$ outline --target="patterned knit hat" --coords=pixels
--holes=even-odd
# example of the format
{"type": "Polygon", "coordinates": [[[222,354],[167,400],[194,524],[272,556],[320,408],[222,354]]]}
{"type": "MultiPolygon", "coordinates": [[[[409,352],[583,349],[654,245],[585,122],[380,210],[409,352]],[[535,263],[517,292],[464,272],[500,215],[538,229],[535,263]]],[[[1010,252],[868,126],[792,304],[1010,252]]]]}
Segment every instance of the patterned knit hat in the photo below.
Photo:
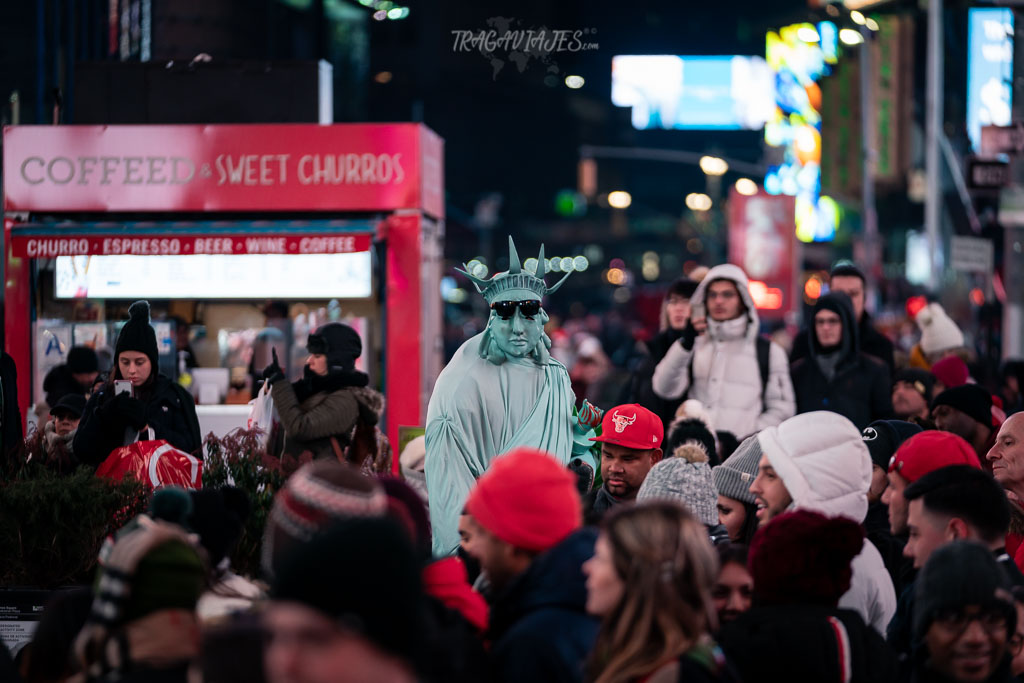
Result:
{"type": "Polygon", "coordinates": [[[277,495],[265,529],[262,551],[262,568],[267,577],[273,579],[286,556],[331,524],[340,520],[355,517],[382,517],[388,512],[387,496],[378,482],[362,475],[355,469],[334,460],[325,459],[315,461],[302,467],[291,476],[277,495]]]}
{"type": "Polygon", "coordinates": [[[743,441],[730,457],[721,465],[713,468],[712,472],[714,484],[718,494],[746,503],[754,504],[755,500],[754,495],[750,493],[749,488],[757,475],[759,464],[763,454],[756,433],[743,441]]]}
{"type": "Polygon", "coordinates": [[[677,456],[667,458],[654,466],[648,473],[637,495],[637,503],[648,500],[667,500],[681,503],[705,525],[717,525],[719,521],[717,506],[717,496],[707,455],[699,445],[689,444],[679,447],[677,456]]]}
{"type": "Polygon", "coordinates": [[[193,610],[205,586],[206,570],[203,551],[199,548],[197,540],[178,525],[141,515],[125,526],[103,549],[94,592],[95,596],[88,621],[76,639],[75,652],[85,671],[94,678],[124,666],[128,656],[120,647],[111,645],[114,630],[126,623],[160,610],[169,609],[193,610]]]}

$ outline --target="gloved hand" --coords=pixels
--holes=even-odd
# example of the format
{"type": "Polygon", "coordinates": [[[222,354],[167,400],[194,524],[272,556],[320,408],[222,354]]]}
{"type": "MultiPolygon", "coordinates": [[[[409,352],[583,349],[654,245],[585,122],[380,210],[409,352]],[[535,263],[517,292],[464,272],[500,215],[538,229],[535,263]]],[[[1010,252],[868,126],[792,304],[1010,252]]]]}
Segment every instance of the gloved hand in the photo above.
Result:
{"type": "Polygon", "coordinates": [[[141,430],[146,425],[147,421],[145,415],[145,407],[142,402],[126,393],[122,393],[114,397],[109,403],[107,407],[108,414],[112,414],[129,426],[137,430],[141,430]]]}
{"type": "Polygon", "coordinates": [[[580,458],[573,458],[567,468],[577,476],[577,489],[581,496],[585,496],[592,490],[595,480],[595,473],[593,467],[580,458]]]}
{"type": "Polygon", "coordinates": [[[283,371],[279,364],[278,358],[276,353],[276,349],[272,349],[272,363],[265,368],[262,373],[263,378],[267,383],[272,385],[277,382],[285,379],[283,371]]]}
{"type": "Polygon", "coordinates": [[[686,326],[682,331],[679,338],[680,343],[686,351],[691,351],[693,348],[698,332],[694,325],[692,319],[689,319],[686,326]]]}

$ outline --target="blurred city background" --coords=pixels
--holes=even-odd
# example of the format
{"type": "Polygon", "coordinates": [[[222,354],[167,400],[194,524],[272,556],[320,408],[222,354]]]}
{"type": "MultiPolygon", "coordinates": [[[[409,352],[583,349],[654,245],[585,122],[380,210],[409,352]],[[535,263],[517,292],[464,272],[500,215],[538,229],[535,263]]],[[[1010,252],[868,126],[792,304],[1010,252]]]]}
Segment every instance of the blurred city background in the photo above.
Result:
{"type": "MultiPolygon", "coordinates": [[[[666,285],[696,268],[731,260],[749,272],[766,332],[799,330],[802,313],[827,287],[827,271],[839,259],[852,259],[868,275],[868,308],[901,349],[909,349],[916,333],[910,315],[929,297],[940,301],[967,334],[981,366],[990,368],[1022,350],[1020,210],[1012,162],[1024,139],[1012,126],[1020,120],[1014,35],[1023,29],[1014,9],[981,2],[826,0],[714,3],[680,2],[424,2],[417,0],[28,0],[0,6],[0,87],[3,124],[127,124],[301,122],[423,122],[444,139],[443,312],[444,358],[486,322],[484,302],[454,269],[466,264],[479,276],[507,268],[507,235],[514,235],[524,260],[544,245],[550,271],[577,271],[547,304],[574,358],[581,350],[573,335],[599,339],[601,361],[624,367],[637,343],[656,330],[666,285]]],[[[36,291],[38,319],[118,319],[59,291],[43,277],[36,291]]],[[[181,315],[181,304],[155,302],[156,310],[181,315]]],[[[261,326],[244,315],[233,327],[261,326]]],[[[189,308],[186,324],[205,323],[189,308]]],[[[363,311],[342,298],[340,309],[363,311]]]]}

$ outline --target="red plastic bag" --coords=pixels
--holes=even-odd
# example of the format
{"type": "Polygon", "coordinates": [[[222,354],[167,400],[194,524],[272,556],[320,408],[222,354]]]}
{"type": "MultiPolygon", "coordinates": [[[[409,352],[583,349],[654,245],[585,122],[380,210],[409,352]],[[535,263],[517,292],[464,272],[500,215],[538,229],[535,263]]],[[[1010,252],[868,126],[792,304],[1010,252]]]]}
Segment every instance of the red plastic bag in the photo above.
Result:
{"type": "Polygon", "coordinates": [[[164,486],[175,485],[188,489],[202,489],[202,462],[193,456],[174,447],[164,440],[148,440],[137,442],[115,449],[97,469],[96,475],[116,480],[122,480],[126,473],[132,472],[135,477],[154,489],[164,486]]]}

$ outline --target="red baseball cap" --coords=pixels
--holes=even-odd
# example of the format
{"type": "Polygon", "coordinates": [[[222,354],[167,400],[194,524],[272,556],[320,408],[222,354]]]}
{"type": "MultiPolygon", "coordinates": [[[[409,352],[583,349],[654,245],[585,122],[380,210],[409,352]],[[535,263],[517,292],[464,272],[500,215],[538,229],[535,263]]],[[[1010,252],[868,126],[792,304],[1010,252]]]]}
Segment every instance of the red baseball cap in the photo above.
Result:
{"type": "Polygon", "coordinates": [[[664,429],[661,419],[651,411],[638,404],[626,404],[609,409],[605,414],[602,421],[602,434],[589,440],[617,445],[640,450],[650,450],[660,447],[664,436],[664,429]]]}
{"type": "Polygon", "coordinates": [[[903,443],[890,460],[888,472],[896,472],[912,483],[926,474],[943,467],[954,465],[968,465],[982,470],[979,459],[970,444],[958,435],[949,432],[930,430],[916,434],[903,443]]]}

